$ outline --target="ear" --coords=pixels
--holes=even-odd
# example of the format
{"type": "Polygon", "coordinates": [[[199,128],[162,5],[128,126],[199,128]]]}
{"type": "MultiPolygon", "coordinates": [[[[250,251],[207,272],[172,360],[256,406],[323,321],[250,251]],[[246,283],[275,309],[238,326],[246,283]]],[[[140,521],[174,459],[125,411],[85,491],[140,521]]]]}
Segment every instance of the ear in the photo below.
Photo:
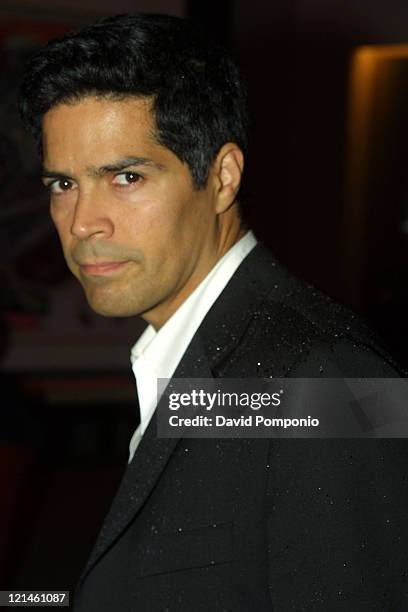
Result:
{"type": "Polygon", "coordinates": [[[220,149],[213,166],[214,172],[216,176],[216,212],[219,214],[225,212],[235,201],[241,182],[244,165],[244,157],[240,148],[234,143],[227,143],[220,149]]]}

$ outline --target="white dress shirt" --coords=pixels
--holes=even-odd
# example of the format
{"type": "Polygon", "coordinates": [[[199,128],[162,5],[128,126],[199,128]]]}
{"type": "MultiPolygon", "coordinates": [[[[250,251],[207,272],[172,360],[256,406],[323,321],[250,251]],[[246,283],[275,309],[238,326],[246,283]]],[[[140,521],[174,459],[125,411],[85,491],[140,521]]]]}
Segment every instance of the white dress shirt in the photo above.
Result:
{"type": "Polygon", "coordinates": [[[159,400],[157,396],[157,378],[163,378],[170,379],[177,367],[187,348],[205,316],[243,260],[255,246],[257,242],[253,233],[249,231],[220,259],[204,279],[181,305],[165,324],[157,332],[150,324],[146,329],[131,350],[131,358],[132,368],[136,379],[141,421],[130,442],[129,451],[129,462],[131,461],[142,436],[147,428],[159,400]]]}

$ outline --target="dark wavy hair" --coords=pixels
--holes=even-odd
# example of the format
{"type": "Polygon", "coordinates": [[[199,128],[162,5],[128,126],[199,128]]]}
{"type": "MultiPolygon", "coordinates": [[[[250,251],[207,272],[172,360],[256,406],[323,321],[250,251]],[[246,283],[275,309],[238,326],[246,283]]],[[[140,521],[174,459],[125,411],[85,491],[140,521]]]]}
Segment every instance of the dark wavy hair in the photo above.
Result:
{"type": "Polygon", "coordinates": [[[186,20],[171,16],[154,14],[134,14],[107,18],[51,41],[33,56],[27,68],[20,91],[19,106],[24,126],[35,136],[41,153],[41,127],[43,115],[56,104],[73,102],[89,95],[123,98],[129,96],[152,97],[156,128],[156,140],[189,166],[194,186],[199,189],[205,186],[211,164],[223,144],[234,141],[247,155],[248,120],[245,88],[237,67],[225,49],[215,42],[203,31],[186,20]]]}

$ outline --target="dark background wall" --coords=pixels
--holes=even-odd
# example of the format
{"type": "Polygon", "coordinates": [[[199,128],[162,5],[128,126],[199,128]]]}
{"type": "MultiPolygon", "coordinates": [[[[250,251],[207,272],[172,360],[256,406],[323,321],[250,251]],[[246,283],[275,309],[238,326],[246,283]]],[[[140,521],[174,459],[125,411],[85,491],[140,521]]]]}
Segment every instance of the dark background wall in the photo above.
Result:
{"type": "Polygon", "coordinates": [[[361,168],[359,177],[351,177],[350,161],[353,147],[359,146],[352,121],[353,108],[363,93],[356,86],[351,100],[351,70],[354,53],[364,45],[402,45],[408,41],[408,5],[400,0],[370,2],[363,0],[297,0],[266,3],[256,0],[251,3],[236,1],[231,39],[249,83],[253,125],[251,171],[252,209],[251,220],[258,233],[293,271],[367,317],[405,363],[407,359],[404,338],[408,331],[405,322],[406,293],[407,235],[401,229],[407,194],[405,175],[406,159],[406,101],[407,47],[400,48],[405,56],[392,80],[380,82],[372,97],[388,95],[383,87],[388,86],[389,98],[386,107],[373,109],[372,120],[363,138],[370,139],[377,154],[361,168]],[[359,201],[351,201],[350,180],[365,181],[366,188],[359,201]],[[377,128],[382,121],[382,131],[377,128]]]}
{"type": "MultiPolygon", "coordinates": [[[[356,170],[350,162],[359,144],[353,112],[361,93],[350,89],[353,53],[361,46],[408,43],[408,4],[401,0],[277,0],[269,2],[236,0],[220,3],[120,0],[113,7],[111,1],[15,0],[0,4],[0,33],[10,28],[42,31],[39,39],[102,15],[137,10],[168,12],[198,20],[233,49],[248,83],[252,121],[252,145],[248,168],[250,199],[249,219],[256,232],[295,273],[367,316],[404,363],[408,363],[406,309],[408,305],[406,271],[408,244],[403,230],[407,196],[405,174],[407,60],[400,59],[387,104],[380,110],[372,102],[372,122],[368,122],[369,154],[356,170]],[[355,181],[363,184],[356,197],[355,181]]],[[[128,350],[141,330],[140,324],[112,322],[106,337],[107,322],[89,313],[75,284],[71,285],[40,195],[38,207],[13,231],[33,239],[10,264],[18,276],[18,292],[6,273],[4,263],[0,270],[3,287],[12,287],[2,300],[2,340],[4,393],[2,442],[0,446],[0,484],[4,493],[0,521],[0,582],[7,588],[73,588],[125,465],[127,444],[137,418],[134,412],[134,382],[128,367],[128,350]],[[46,290],[57,297],[52,303],[56,313],[64,313],[63,323],[76,319],[75,342],[61,333],[59,320],[47,326],[46,290]],[[34,226],[41,239],[33,245],[34,226]],[[102,362],[99,356],[109,353],[112,359],[102,362]]],[[[7,211],[33,198],[35,169],[26,163],[30,181],[18,197],[6,195],[7,211]]],[[[15,109],[13,84],[9,84],[10,100],[3,108],[2,133],[15,109]]],[[[9,183],[21,182],[20,166],[11,164],[6,169],[9,183]]],[[[4,236],[12,231],[4,214],[2,220],[4,236]]],[[[385,93],[382,80],[377,92],[385,93]]]]}

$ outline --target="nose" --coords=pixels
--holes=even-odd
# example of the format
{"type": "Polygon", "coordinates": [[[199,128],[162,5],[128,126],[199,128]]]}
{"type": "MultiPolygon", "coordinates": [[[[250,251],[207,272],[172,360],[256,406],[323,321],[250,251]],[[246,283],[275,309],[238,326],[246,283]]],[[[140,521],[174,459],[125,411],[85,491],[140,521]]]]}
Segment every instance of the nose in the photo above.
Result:
{"type": "Polygon", "coordinates": [[[114,231],[114,224],[106,204],[102,205],[97,193],[93,189],[92,191],[79,193],[71,226],[71,234],[79,240],[85,240],[93,237],[105,239],[111,237],[114,231]]]}

